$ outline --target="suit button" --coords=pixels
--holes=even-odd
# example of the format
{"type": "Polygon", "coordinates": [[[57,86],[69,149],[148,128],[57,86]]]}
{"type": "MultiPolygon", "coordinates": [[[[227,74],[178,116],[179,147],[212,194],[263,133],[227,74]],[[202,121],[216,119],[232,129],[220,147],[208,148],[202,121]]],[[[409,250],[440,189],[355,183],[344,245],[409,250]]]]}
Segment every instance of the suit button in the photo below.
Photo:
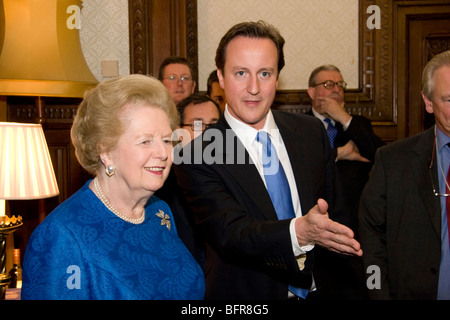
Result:
{"type": "Polygon", "coordinates": [[[433,267],[430,269],[430,270],[433,275],[437,274],[437,269],[433,267]]]}

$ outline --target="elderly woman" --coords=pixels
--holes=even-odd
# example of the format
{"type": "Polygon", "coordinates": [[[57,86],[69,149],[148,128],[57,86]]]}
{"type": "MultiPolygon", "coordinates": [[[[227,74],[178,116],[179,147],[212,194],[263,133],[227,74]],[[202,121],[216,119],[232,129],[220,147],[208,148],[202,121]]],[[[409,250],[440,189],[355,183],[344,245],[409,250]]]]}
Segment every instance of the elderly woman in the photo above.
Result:
{"type": "Polygon", "coordinates": [[[176,127],[178,118],[176,109],[167,90],[157,79],[139,75],[131,75],[101,83],[87,94],[80,105],[72,127],[71,135],[79,163],[95,177],[53,211],[34,231],[27,246],[23,269],[22,299],[202,299],[204,295],[204,276],[200,268],[177,235],[176,223],[167,204],[153,195],[163,184],[169,173],[172,162],[172,130],[176,127]]]}

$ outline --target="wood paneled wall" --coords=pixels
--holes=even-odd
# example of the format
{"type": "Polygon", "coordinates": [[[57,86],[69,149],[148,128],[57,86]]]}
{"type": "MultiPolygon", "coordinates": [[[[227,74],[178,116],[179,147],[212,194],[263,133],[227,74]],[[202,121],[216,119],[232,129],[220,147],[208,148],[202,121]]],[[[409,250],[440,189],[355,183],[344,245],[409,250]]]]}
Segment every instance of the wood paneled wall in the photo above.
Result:
{"type": "Polygon", "coordinates": [[[197,24],[197,0],[129,0],[130,51],[130,72],[157,76],[160,65],[167,56],[181,56],[187,58],[194,67],[194,79],[198,82],[198,57],[197,24]]]}

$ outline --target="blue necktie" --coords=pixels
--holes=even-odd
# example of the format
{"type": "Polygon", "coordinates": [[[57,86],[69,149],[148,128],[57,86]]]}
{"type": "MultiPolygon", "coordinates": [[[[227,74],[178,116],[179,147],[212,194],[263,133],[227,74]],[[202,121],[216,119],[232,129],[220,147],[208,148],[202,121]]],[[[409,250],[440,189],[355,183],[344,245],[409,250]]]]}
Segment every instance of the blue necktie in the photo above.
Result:
{"type": "MultiPolygon", "coordinates": [[[[270,138],[267,132],[261,130],[257,135],[257,141],[262,144],[262,159],[264,175],[266,186],[279,220],[287,219],[291,219],[295,217],[295,214],[293,206],[289,184],[284,170],[275,150],[272,146],[270,138]]],[[[309,291],[308,289],[303,289],[289,286],[289,290],[299,297],[304,298],[308,295],[309,291]]]]}
{"type": "Polygon", "coordinates": [[[334,126],[329,118],[325,118],[324,121],[328,124],[327,129],[327,133],[330,143],[332,149],[334,149],[334,142],[338,132],[335,126],[334,126]]]}

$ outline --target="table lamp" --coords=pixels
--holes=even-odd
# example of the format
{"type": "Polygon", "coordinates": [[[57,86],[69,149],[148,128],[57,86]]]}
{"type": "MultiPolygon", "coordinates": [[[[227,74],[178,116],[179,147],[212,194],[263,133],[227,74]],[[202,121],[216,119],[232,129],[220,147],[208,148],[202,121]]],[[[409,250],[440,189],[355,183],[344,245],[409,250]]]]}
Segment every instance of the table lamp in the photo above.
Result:
{"type": "Polygon", "coordinates": [[[21,216],[14,216],[8,217],[5,213],[5,200],[10,200],[39,199],[52,197],[58,195],[59,191],[48,148],[41,124],[23,123],[0,122],[0,291],[0,297],[3,297],[6,287],[9,282],[6,272],[6,236],[13,232],[23,224],[21,216]]]}

